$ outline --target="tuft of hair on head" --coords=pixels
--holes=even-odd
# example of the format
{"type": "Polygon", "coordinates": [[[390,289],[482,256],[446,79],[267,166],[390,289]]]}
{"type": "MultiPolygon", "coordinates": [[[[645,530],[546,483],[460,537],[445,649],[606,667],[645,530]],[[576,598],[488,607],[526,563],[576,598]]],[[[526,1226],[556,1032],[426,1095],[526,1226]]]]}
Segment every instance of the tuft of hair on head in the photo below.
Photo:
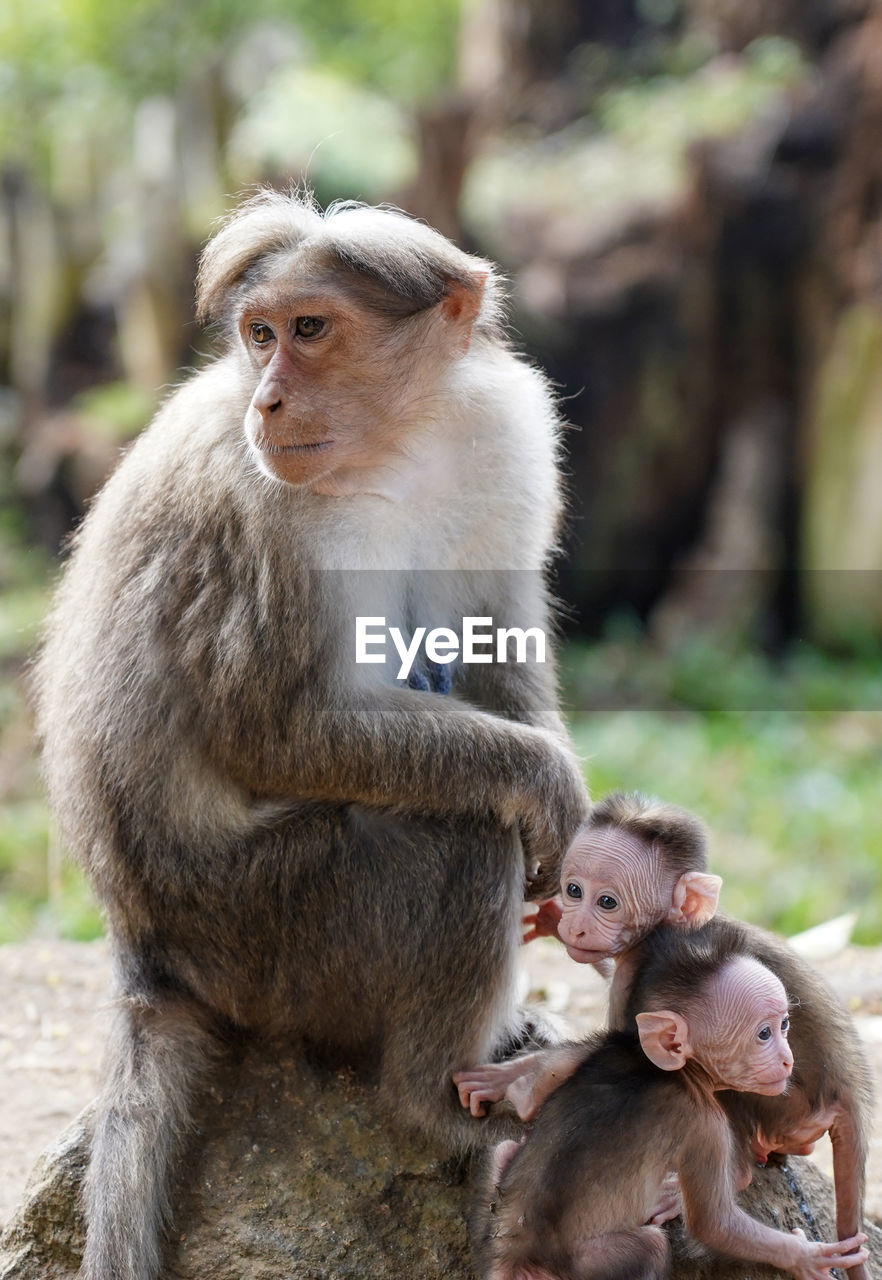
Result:
{"type": "Polygon", "coordinates": [[[295,249],[321,228],[322,219],[320,211],[308,190],[295,188],[285,191],[261,187],[221,222],[220,228],[207,243],[201,256],[197,278],[197,319],[202,323],[221,317],[229,292],[261,258],[286,249],[295,249]]]}
{"type": "Polygon", "coordinates": [[[593,807],[585,825],[588,830],[609,827],[617,828],[641,840],[663,857],[670,868],[679,874],[690,870],[703,871],[707,869],[707,829],[702,821],[686,810],[639,792],[612,792],[593,807]]]}
{"type": "Polygon", "coordinates": [[[491,263],[465,253],[436,231],[398,210],[347,201],[334,202],[323,214],[309,191],[297,188],[284,191],[268,188],[257,191],[225,219],[202,253],[197,280],[197,318],[202,322],[223,317],[231,291],[257,274],[264,258],[309,245],[312,264],[330,267],[361,302],[397,319],[423,312],[457,291],[473,297],[476,332],[498,340],[502,335],[503,290],[491,263]]]}
{"type": "Polygon", "coordinates": [[[475,332],[497,339],[503,335],[503,287],[490,262],[464,252],[433,228],[392,207],[374,207],[352,202],[338,202],[330,206],[325,214],[328,251],[334,261],[352,276],[350,281],[365,304],[400,318],[427,310],[457,290],[474,296],[475,332]]]}

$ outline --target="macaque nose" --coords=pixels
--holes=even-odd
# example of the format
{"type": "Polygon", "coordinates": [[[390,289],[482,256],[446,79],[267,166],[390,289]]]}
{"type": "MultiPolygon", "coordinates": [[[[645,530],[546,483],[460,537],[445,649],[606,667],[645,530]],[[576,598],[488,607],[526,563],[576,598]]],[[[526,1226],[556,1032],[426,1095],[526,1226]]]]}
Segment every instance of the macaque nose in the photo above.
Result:
{"type": "Polygon", "coordinates": [[[280,383],[274,379],[265,382],[261,382],[254,394],[252,401],[252,405],[260,414],[264,418],[274,413],[282,407],[282,389],[280,383]]]}
{"type": "Polygon", "coordinates": [[[785,1042],[782,1051],[782,1062],[789,1074],[792,1070],[794,1062],[793,1054],[790,1048],[789,1043],[785,1042]]]}

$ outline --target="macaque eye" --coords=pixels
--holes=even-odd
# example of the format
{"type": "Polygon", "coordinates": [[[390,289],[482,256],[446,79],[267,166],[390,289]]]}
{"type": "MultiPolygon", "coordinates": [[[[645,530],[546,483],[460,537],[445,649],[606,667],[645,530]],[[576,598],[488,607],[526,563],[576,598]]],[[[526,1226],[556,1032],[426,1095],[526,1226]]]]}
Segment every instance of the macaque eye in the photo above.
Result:
{"type": "Polygon", "coordinates": [[[781,1031],[786,1034],[789,1030],[790,1026],[790,1022],[789,1015],[782,1020],[781,1027],[781,1031]]]}
{"type": "Polygon", "coordinates": [[[320,317],[310,316],[300,316],[295,320],[294,329],[296,336],[307,339],[316,337],[322,332],[325,327],[326,321],[320,317]]]}
{"type": "Polygon", "coordinates": [[[597,899],[597,906],[604,911],[612,911],[618,908],[618,901],[612,895],[606,894],[602,894],[597,899]]]}
{"type": "Polygon", "coordinates": [[[565,892],[567,897],[573,900],[579,900],[583,897],[581,887],[577,884],[573,882],[569,882],[566,886],[565,892]]]}
{"type": "Polygon", "coordinates": [[[249,335],[252,343],[259,346],[266,345],[275,339],[274,331],[266,324],[259,322],[254,322],[249,325],[249,335]]]}
{"type": "Polygon", "coordinates": [[[762,1041],[768,1041],[772,1035],[772,1030],[770,1026],[764,1026],[758,1033],[758,1039],[762,1041]]]}

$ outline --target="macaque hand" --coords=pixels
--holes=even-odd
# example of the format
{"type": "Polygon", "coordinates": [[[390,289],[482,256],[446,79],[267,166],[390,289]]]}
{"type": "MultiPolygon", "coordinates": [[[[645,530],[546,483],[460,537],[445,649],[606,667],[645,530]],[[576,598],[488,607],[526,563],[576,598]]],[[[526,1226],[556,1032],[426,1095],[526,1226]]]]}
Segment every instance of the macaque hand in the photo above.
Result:
{"type": "Polygon", "coordinates": [[[525,904],[522,922],[522,941],[526,943],[534,940],[539,937],[558,937],[557,927],[562,915],[562,906],[559,898],[553,898],[541,903],[530,902],[525,904]]]}
{"type": "Polygon", "coordinates": [[[827,1280],[833,1268],[849,1269],[862,1265],[868,1259],[868,1252],[863,1246],[868,1237],[863,1232],[845,1240],[834,1242],[809,1242],[801,1229],[795,1228],[792,1233],[805,1242],[806,1257],[791,1268],[793,1275],[799,1280],[827,1280]]]}
{"type": "Polygon", "coordinates": [[[530,791],[523,797],[526,803],[519,813],[520,832],[523,845],[527,880],[526,897],[531,901],[551,898],[558,891],[561,862],[575,832],[587,814],[588,797],[581,771],[575,758],[552,733],[536,730],[547,738],[548,750],[538,769],[529,781],[530,791]]]}
{"type": "Polygon", "coordinates": [[[512,1103],[520,1119],[527,1120],[532,1118],[538,1106],[533,1097],[532,1085],[535,1073],[530,1061],[537,1055],[529,1055],[504,1062],[480,1065],[454,1074],[453,1080],[457,1087],[461,1104],[469,1109],[472,1115],[478,1117],[486,1114],[486,1104],[506,1100],[512,1103]]]}
{"type": "Polygon", "coordinates": [[[682,1207],[679,1178],[676,1172],[668,1172],[659,1190],[657,1200],[647,1225],[660,1225],[681,1215],[682,1207]]]}

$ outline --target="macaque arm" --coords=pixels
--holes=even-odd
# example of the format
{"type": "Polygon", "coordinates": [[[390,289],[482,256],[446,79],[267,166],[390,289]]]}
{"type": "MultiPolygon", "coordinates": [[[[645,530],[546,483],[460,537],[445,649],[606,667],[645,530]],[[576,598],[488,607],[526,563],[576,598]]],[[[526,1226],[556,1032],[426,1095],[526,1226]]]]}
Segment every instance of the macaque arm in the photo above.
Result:
{"type": "Polygon", "coordinates": [[[532,884],[532,896],[546,896],[557,887],[557,863],[587,809],[587,795],[577,761],[554,734],[474,710],[457,700],[408,690],[384,688],[367,692],[350,690],[344,699],[322,693],[297,711],[296,727],[286,726],[284,714],[248,725],[233,713],[207,722],[203,741],[219,768],[257,796],[353,803],[427,813],[474,813],[477,807],[495,812],[505,825],[519,824],[528,861],[542,863],[544,876],[532,884]],[[231,737],[230,724],[241,732],[231,737]]]}
{"type": "MultiPolygon", "coordinates": [[[[862,1216],[864,1172],[866,1160],[866,1143],[855,1115],[849,1110],[842,1108],[829,1129],[833,1158],[833,1171],[836,1206],[836,1229],[841,1239],[861,1232],[862,1216]]],[[[853,1280],[870,1280],[870,1271],[862,1265],[851,1272],[853,1280]]]]}
{"type": "MultiPolygon", "coordinates": [[[[473,664],[463,667],[465,697],[490,712],[500,716],[547,729],[562,739],[566,739],[566,732],[559,713],[554,662],[549,654],[545,663],[507,661],[488,664],[473,664]]],[[[547,634],[551,630],[547,618],[547,611],[543,604],[541,625],[547,634]]],[[[535,616],[535,605],[531,613],[525,608],[524,616],[535,616]]]]}
{"type": "Polygon", "coordinates": [[[545,1099],[562,1083],[572,1075],[590,1051],[590,1047],[582,1044],[566,1044],[524,1055],[501,1063],[487,1064],[467,1069],[454,1075],[462,1105],[469,1108],[473,1116],[485,1115],[486,1103],[509,1100],[522,1120],[532,1119],[545,1099]]]}
{"type": "Polygon", "coordinates": [[[867,1251],[861,1247],[866,1239],[861,1233],[837,1242],[809,1242],[799,1230],[789,1234],[771,1228],[747,1215],[736,1204],[731,1172],[731,1144],[725,1121],[718,1116],[706,1115],[699,1124],[694,1116],[681,1157],[679,1172],[685,1218],[690,1231],[703,1243],[720,1252],[748,1261],[764,1262],[788,1271],[799,1280],[826,1280],[832,1267],[847,1269],[861,1265],[866,1261],[867,1251]]]}

